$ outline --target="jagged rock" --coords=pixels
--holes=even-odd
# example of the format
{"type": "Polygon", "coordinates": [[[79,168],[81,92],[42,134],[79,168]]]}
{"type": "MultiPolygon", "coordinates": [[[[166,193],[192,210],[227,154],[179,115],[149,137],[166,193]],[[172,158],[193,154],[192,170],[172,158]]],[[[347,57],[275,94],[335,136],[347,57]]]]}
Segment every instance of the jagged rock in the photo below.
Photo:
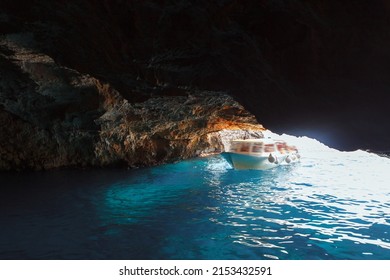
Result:
{"type": "Polygon", "coordinates": [[[337,141],[340,147],[355,148],[387,149],[390,138],[384,125],[389,122],[387,104],[390,38],[388,34],[390,7],[385,0],[361,1],[300,1],[294,0],[260,1],[256,0],[240,1],[130,1],[82,0],[75,2],[61,1],[1,0],[0,6],[0,154],[1,169],[45,169],[66,166],[125,164],[132,166],[155,164],[221,150],[223,145],[219,131],[226,129],[252,130],[261,131],[261,126],[256,126],[255,118],[226,95],[232,96],[268,128],[286,131],[293,126],[308,133],[314,128],[319,136],[332,131],[347,138],[347,146],[337,141]]]}
{"type": "Polygon", "coordinates": [[[0,91],[0,170],[45,169],[64,167],[107,166],[120,164],[133,167],[153,165],[222,151],[228,130],[241,131],[243,135],[249,131],[257,131],[260,137],[263,127],[257,123],[256,119],[231,97],[222,92],[205,91],[188,88],[160,87],[148,87],[133,89],[139,91],[144,91],[145,101],[130,103],[126,97],[108,83],[60,65],[50,57],[26,46],[25,41],[34,45],[34,37],[29,33],[24,33],[17,36],[0,36],[0,60],[1,64],[0,91]],[[223,130],[224,134],[217,134],[223,130]]]}
{"type": "Polygon", "coordinates": [[[249,114],[243,107],[226,94],[213,92],[197,92],[189,91],[189,96],[161,97],[151,98],[143,103],[131,104],[124,100],[109,110],[96,121],[101,125],[100,139],[96,147],[97,157],[102,160],[103,164],[118,161],[124,161],[131,166],[152,165],[169,161],[193,157],[213,152],[221,152],[223,148],[222,140],[226,139],[227,130],[241,131],[243,135],[249,131],[257,131],[260,137],[263,127],[257,123],[253,115],[249,114]],[[225,131],[223,135],[219,135],[219,131],[225,131]]]}

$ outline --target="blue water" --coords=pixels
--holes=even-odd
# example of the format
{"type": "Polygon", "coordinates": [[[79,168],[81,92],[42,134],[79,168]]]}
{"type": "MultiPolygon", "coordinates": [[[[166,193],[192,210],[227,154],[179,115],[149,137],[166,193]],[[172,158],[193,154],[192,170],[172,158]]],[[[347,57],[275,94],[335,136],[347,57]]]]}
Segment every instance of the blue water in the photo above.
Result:
{"type": "Polygon", "coordinates": [[[233,170],[219,155],[155,167],[132,170],[105,170],[61,171],[15,174],[1,174],[0,203],[0,259],[390,259],[390,159],[361,151],[345,153],[330,149],[318,143],[306,139],[307,150],[303,149],[301,163],[263,171],[246,170],[242,171],[233,170]]]}

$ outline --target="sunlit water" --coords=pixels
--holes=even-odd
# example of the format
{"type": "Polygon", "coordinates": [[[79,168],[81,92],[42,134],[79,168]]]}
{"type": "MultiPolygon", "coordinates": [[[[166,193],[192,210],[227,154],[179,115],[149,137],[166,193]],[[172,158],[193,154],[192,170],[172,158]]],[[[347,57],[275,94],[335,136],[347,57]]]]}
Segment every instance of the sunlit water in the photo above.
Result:
{"type": "Polygon", "coordinates": [[[235,171],[219,156],[197,159],[151,168],[132,170],[62,171],[22,174],[2,174],[0,193],[0,259],[390,259],[390,159],[362,151],[340,152],[329,148],[314,140],[284,136],[290,143],[294,142],[300,149],[303,158],[300,163],[264,171],[247,170],[235,171]]]}

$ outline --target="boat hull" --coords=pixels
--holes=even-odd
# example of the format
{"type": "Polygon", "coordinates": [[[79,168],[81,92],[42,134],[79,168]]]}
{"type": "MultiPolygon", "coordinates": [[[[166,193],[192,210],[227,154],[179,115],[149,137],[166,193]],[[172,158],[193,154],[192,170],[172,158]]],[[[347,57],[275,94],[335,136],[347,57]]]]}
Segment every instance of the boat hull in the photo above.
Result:
{"type": "Polygon", "coordinates": [[[284,159],[285,158],[279,158],[276,164],[275,162],[271,163],[268,159],[268,157],[245,154],[236,153],[228,152],[224,152],[220,154],[224,159],[230,163],[234,169],[242,170],[245,169],[264,170],[273,168],[279,166],[280,164],[284,159]]]}

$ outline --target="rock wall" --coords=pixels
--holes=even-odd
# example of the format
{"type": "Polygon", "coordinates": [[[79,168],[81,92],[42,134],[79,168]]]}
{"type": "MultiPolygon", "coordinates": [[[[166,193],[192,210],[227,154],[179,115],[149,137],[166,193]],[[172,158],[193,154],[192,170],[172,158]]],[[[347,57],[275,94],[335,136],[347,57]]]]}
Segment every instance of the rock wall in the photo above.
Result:
{"type": "Polygon", "coordinates": [[[101,129],[96,147],[96,156],[105,164],[123,160],[128,165],[133,166],[152,165],[169,161],[194,157],[206,154],[222,152],[224,148],[223,142],[228,136],[217,134],[222,130],[227,130],[233,134],[237,132],[242,135],[248,134],[261,136],[262,126],[257,123],[254,117],[228,95],[214,92],[189,92],[182,96],[153,97],[142,103],[131,104],[125,99],[106,111],[96,122],[101,125],[101,129]]]}
{"type": "Polygon", "coordinates": [[[188,88],[153,86],[147,83],[139,84],[135,87],[128,86],[127,90],[136,92],[123,94],[105,81],[60,65],[49,56],[38,52],[33,48],[36,43],[33,34],[29,33],[7,35],[0,37],[0,105],[0,170],[19,170],[30,169],[37,170],[64,167],[108,166],[119,165],[134,167],[153,165],[222,151],[224,147],[223,142],[229,137],[227,131],[243,136],[261,137],[262,126],[258,124],[255,118],[230,96],[222,92],[199,90],[188,88]],[[130,94],[138,94],[144,98],[137,102],[131,102],[125,97],[130,94]],[[226,131],[222,136],[217,132],[226,131]]]}
{"type": "Polygon", "coordinates": [[[295,132],[290,128],[301,128],[305,135],[317,130],[319,136],[335,132],[336,141],[328,144],[325,138],[317,137],[328,145],[344,149],[366,148],[377,149],[389,149],[390,137],[386,124],[390,122],[386,100],[389,89],[390,35],[390,7],[385,0],[330,1],[284,0],[270,1],[248,0],[211,1],[103,0],[58,1],[44,0],[1,0],[0,5],[0,151],[1,169],[43,169],[67,166],[122,164],[133,166],[146,165],[184,158],[221,149],[221,144],[215,140],[216,131],[226,129],[239,129],[261,131],[261,126],[256,124],[255,117],[274,132],[295,132]],[[208,111],[197,110],[196,106],[205,107],[208,111]],[[234,109],[221,110],[226,105],[234,109]],[[254,117],[243,109],[242,104],[254,117]]]}

